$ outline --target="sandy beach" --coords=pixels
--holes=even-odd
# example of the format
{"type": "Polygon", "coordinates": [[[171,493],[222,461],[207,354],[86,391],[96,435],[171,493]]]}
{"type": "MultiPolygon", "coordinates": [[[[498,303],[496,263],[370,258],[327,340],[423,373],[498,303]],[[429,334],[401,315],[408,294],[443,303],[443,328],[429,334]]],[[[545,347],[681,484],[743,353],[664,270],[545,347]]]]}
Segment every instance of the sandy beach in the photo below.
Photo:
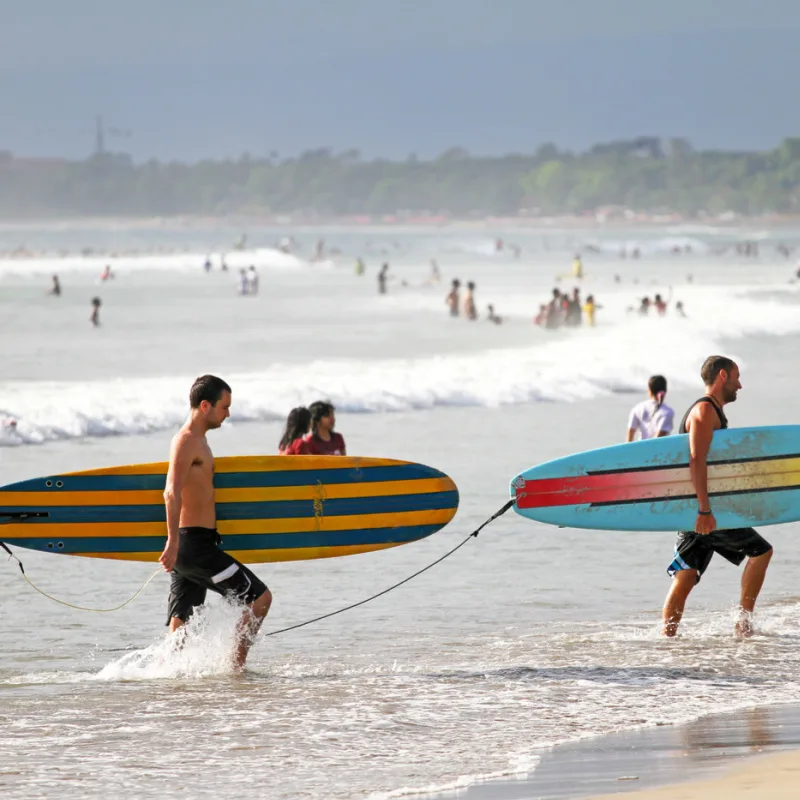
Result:
{"type": "Polygon", "coordinates": [[[753,708],[729,714],[711,715],[684,725],[647,728],[574,742],[543,752],[534,771],[517,779],[492,781],[435,795],[440,800],[456,797],[460,800],[608,800],[622,797],[640,800],[737,800],[741,798],[768,798],[774,800],[798,797],[797,779],[800,765],[800,705],[787,705],[753,708]]]}
{"type": "MultiPolygon", "coordinates": [[[[724,800],[743,800],[753,798],[768,798],[772,800],[794,800],[798,795],[798,779],[800,775],[800,750],[794,752],[757,760],[720,778],[634,793],[631,797],[641,800],[724,800]]],[[[604,800],[618,795],[606,795],[594,800],[604,800]]]]}

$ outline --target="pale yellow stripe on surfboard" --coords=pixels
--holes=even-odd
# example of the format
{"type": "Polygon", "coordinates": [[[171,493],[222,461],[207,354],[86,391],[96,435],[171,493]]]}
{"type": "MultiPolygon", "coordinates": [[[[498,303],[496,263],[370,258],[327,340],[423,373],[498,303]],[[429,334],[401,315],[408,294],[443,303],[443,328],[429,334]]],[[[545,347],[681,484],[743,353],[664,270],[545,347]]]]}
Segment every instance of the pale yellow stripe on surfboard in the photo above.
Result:
{"type": "MultiPolygon", "coordinates": [[[[421,525],[446,524],[455,516],[456,508],[445,509],[399,512],[376,514],[274,519],[233,520],[219,521],[218,530],[222,536],[237,534],[269,534],[337,531],[355,529],[369,529],[421,525]]],[[[130,523],[115,523],[82,523],[40,524],[14,523],[2,526],[2,532],[6,538],[76,538],[81,537],[118,538],[154,536],[166,536],[166,522],[130,523]]]]}
{"type": "MultiPolygon", "coordinates": [[[[734,467],[743,467],[754,466],[751,464],[721,465],[717,467],[709,466],[708,477],[708,490],[711,495],[728,492],[738,492],[743,493],[796,487],[800,488],[800,470],[789,471],[781,470],[738,470],[730,469],[734,467]]],[[[695,489],[689,477],[672,482],[664,482],[642,487],[641,496],[645,500],[648,496],[657,497],[669,497],[695,495],[695,489]]],[[[769,462],[762,462],[760,466],[769,462]]]]}
{"type": "MultiPolygon", "coordinates": [[[[265,550],[233,550],[227,552],[242,563],[268,563],[336,557],[365,553],[395,547],[410,542],[387,543],[343,546],[311,548],[300,548],[265,550]]],[[[140,553],[91,553],[71,554],[84,557],[131,561],[154,562],[158,560],[160,553],[150,552],[140,553]]]]}
{"type": "Polygon", "coordinates": [[[754,477],[789,473],[800,474],[800,458],[784,458],[729,464],[709,464],[709,476],[720,477],[750,476],[754,477]]]}
{"type": "MultiPolygon", "coordinates": [[[[310,486],[261,487],[215,489],[215,499],[217,503],[236,503],[357,498],[424,494],[455,490],[455,485],[449,477],[366,483],[319,484],[310,486]]],[[[0,506],[14,506],[19,508],[108,506],[123,505],[160,505],[164,503],[163,492],[156,490],[127,490],[123,491],[25,492],[0,492],[0,506]]]]}
{"type": "MultiPolygon", "coordinates": [[[[272,472],[315,469],[344,469],[348,470],[371,467],[399,466],[414,463],[398,460],[349,456],[272,456],[244,456],[222,457],[215,459],[214,465],[216,473],[257,472],[272,472]]],[[[84,476],[125,475],[166,475],[168,462],[152,462],[152,463],[111,467],[63,474],[63,476],[77,475],[84,476]]]]}

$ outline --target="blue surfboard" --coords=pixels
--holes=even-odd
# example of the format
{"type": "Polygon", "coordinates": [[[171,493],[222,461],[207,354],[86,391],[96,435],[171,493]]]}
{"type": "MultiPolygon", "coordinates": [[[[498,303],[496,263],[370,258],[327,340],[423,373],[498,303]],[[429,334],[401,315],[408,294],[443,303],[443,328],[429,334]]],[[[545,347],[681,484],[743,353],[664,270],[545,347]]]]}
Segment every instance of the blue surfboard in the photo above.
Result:
{"type": "MultiPolygon", "coordinates": [[[[697,513],[697,500],[689,469],[689,436],[684,434],[618,445],[582,452],[528,469],[511,480],[511,495],[516,501],[514,507],[520,515],[557,526],[605,530],[666,531],[693,530],[697,513]]],[[[715,433],[708,457],[708,485],[711,504],[719,530],[800,521],[800,425],[719,430],[715,433]]]]}

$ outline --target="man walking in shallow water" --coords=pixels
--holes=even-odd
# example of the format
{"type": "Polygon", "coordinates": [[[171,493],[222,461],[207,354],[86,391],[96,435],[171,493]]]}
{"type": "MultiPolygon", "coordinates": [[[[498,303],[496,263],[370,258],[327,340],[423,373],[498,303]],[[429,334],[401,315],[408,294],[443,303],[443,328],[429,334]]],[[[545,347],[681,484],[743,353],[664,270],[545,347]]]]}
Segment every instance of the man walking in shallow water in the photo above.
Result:
{"type": "Polygon", "coordinates": [[[228,384],[217,376],[205,375],[195,381],[190,391],[190,417],[172,440],[169,465],[164,493],[168,535],[166,545],[159,560],[171,577],[168,624],[172,633],[182,627],[196,607],[203,604],[208,589],[237,600],[246,606],[237,628],[237,638],[234,662],[238,669],[243,668],[252,642],[270,608],[272,593],[254,573],[220,548],[221,541],[217,532],[213,478],[213,456],[206,439],[206,432],[220,427],[230,414],[231,390],[228,384]]]}
{"type": "Polygon", "coordinates": [[[705,395],[693,403],[680,423],[679,434],[688,433],[689,441],[691,479],[697,494],[698,512],[694,531],[679,533],[673,560],[667,571],[673,580],[663,608],[663,635],[671,637],[676,635],[688,596],[707,568],[715,552],[737,566],[747,557],[741,583],[740,617],[736,624],[736,634],[746,636],[752,633],[751,615],[773,553],[771,545],[752,528],[716,530],[716,522],[708,493],[707,456],[715,430],[725,429],[729,426],[722,407],[736,400],[738,391],[742,388],[738,366],[730,359],[723,356],[710,356],[702,366],[701,375],[705,385],[705,395]]]}

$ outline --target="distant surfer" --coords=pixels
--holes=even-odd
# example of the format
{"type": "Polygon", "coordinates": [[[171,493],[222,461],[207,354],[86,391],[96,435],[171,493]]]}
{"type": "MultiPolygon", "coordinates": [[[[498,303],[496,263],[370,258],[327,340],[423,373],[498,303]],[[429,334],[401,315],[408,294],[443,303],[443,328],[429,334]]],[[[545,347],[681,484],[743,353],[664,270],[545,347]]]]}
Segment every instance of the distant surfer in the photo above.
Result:
{"type": "Polygon", "coordinates": [[[171,577],[168,617],[170,632],[179,631],[197,607],[204,603],[208,589],[247,605],[238,626],[234,661],[237,668],[243,668],[254,637],[268,612],[272,601],[271,592],[254,573],[220,548],[221,540],[217,531],[214,486],[214,460],[206,439],[207,432],[220,427],[230,414],[231,390],[226,382],[214,375],[204,375],[196,380],[190,390],[190,416],[172,440],[164,494],[168,532],[166,545],[159,560],[171,577]]]}
{"type": "Polygon", "coordinates": [[[57,274],[52,275],[52,286],[49,292],[50,295],[57,296],[61,296],[61,286],[59,278],[57,274]]]}
{"type": "Polygon", "coordinates": [[[751,615],[773,553],[772,546],[753,528],[718,530],[708,491],[707,456],[715,430],[726,429],[729,425],[722,406],[735,401],[741,386],[739,368],[731,359],[719,355],[707,357],[700,373],[705,385],[705,395],[693,403],[680,423],[679,433],[689,433],[690,469],[692,482],[697,493],[698,511],[694,531],[679,532],[674,557],[667,571],[673,580],[663,608],[663,634],[670,637],[676,635],[688,596],[707,568],[715,552],[737,566],[748,557],[741,579],[740,617],[736,624],[736,634],[749,636],[752,632],[751,615]]]}
{"type": "Polygon", "coordinates": [[[573,260],[572,269],[572,277],[579,280],[583,279],[584,276],[582,260],[580,254],[576,254],[573,260]]]}
{"type": "Polygon", "coordinates": [[[304,405],[291,409],[288,415],[284,432],[280,440],[278,449],[280,455],[308,455],[308,449],[303,438],[308,434],[311,424],[311,412],[304,405]]]}
{"type": "Polygon", "coordinates": [[[346,448],[343,436],[334,430],[336,422],[334,405],[327,401],[316,401],[308,407],[311,417],[311,432],[304,437],[303,455],[333,455],[342,456],[346,455],[346,448]]]}
{"type": "Polygon", "coordinates": [[[632,442],[636,437],[637,433],[642,440],[670,435],[674,426],[674,410],[663,402],[667,391],[667,382],[665,377],[661,375],[653,375],[648,382],[648,390],[649,398],[637,404],[631,411],[629,418],[626,442],[632,442]]]}

